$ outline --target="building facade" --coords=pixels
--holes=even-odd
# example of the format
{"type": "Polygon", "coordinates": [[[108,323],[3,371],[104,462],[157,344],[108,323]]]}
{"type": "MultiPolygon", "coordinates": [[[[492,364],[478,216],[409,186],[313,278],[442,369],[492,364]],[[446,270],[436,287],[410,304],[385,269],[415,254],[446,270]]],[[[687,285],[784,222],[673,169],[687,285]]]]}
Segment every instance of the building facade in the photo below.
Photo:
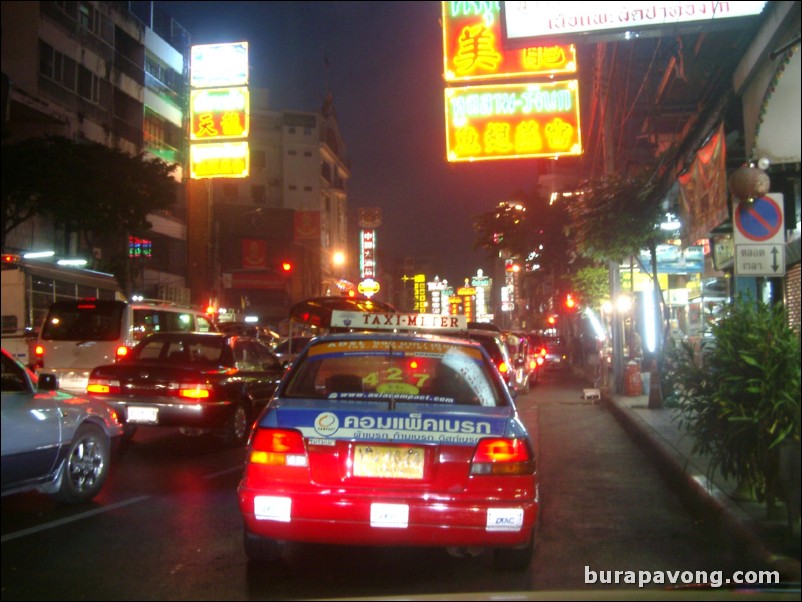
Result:
{"type": "MultiPolygon", "coordinates": [[[[186,152],[185,126],[187,99],[188,35],[178,23],[163,15],[157,19],[151,3],[91,2],[2,2],[2,70],[4,82],[4,142],[11,142],[38,136],[60,136],[71,140],[98,143],[134,156],[143,153],[179,166],[174,176],[181,181],[186,152]]],[[[40,216],[15,229],[6,240],[10,251],[55,250],[57,254],[85,258],[95,269],[103,269],[110,249],[121,244],[120,237],[129,237],[129,259],[123,284],[127,293],[152,297],[168,295],[175,300],[188,301],[186,285],[186,238],[183,194],[172,208],[149,217],[153,229],[142,232],[122,232],[111,228],[97,237],[94,248],[85,248],[78,235],[65,233],[40,216]]]]}
{"type": "Polygon", "coordinates": [[[350,174],[346,150],[330,98],[324,102],[319,113],[269,109],[267,90],[254,88],[251,92],[249,133],[250,173],[246,178],[214,178],[190,181],[189,239],[190,243],[190,282],[193,298],[218,310],[225,309],[247,314],[274,323],[287,316],[292,303],[307,297],[338,294],[338,281],[347,275],[354,258],[344,266],[335,262],[335,253],[348,251],[347,184],[350,174]]]}

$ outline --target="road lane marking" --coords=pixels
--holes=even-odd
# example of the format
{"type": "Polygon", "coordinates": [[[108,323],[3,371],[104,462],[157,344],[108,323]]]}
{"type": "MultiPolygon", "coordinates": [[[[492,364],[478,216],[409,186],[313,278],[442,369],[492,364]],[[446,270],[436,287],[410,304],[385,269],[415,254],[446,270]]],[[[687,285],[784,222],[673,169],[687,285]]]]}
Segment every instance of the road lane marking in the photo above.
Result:
{"type": "Polygon", "coordinates": [[[67,524],[122,507],[143,501],[148,499],[153,496],[139,496],[134,498],[85,512],[76,515],[42,524],[37,526],[3,535],[0,539],[0,543],[4,543],[8,541],[67,524]]]}
{"type": "Polygon", "coordinates": [[[201,478],[207,479],[211,479],[228,474],[235,472],[242,471],[244,470],[244,467],[241,465],[235,467],[212,473],[205,475],[201,478]]]}

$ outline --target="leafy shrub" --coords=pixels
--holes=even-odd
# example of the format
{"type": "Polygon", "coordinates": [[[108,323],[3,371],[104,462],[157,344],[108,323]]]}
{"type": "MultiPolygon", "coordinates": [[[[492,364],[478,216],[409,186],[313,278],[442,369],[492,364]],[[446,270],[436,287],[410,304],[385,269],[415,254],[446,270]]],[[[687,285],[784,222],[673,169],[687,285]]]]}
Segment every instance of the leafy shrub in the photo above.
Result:
{"type": "Polygon", "coordinates": [[[788,327],[784,306],[759,303],[748,296],[739,296],[727,309],[719,322],[711,328],[715,343],[699,355],[689,343],[682,343],[668,355],[666,379],[678,404],[678,425],[694,439],[694,451],[709,457],[711,474],[718,469],[723,476],[753,486],[760,500],[776,489],[778,474],[778,450],[783,441],[800,442],[800,336],[788,327]]]}

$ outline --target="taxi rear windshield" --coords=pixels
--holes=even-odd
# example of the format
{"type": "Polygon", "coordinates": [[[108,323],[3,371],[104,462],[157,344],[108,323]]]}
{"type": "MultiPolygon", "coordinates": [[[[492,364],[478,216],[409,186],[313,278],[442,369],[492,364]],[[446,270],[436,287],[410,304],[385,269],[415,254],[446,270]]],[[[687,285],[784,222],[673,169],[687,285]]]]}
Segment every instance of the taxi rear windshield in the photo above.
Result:
{"type": "Polygon", "coordinates": [[[41,338],[45,340],[64,341],[111,341],[120,338],[121,325],[126,304],[120,301],[88,299],[57,302],[51,305],[42,328],[41,338]]]}
{"type": "Polygon", "coordinates": [[[382,402],[457,405],[474,405],[492,407],[509,404],[503,392],[503,384],[495,376],[494,369],[478,347],[430,341],[385,341],[369,340],[325,340],[312,345],[289,378],[283,393],[284,397],[328,399],[358,402],[382,402]]]}

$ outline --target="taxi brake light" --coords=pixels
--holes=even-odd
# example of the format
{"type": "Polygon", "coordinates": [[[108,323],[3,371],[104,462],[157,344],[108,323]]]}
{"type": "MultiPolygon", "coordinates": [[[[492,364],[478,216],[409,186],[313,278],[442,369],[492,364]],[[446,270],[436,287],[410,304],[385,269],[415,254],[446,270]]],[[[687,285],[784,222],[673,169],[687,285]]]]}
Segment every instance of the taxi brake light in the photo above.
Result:
{"type": "Polygon", "coordinates": [[[116,348],[115,352],[115,356],[116,360],[120,360],[127,356],[129,352],[129,350],[127,346],[121,345],[116,348]]]}
{"type": "Polygon", "coordinates": [[[534,473],[534,461],[527,443],[525,439],[505,438],[487,438],[481,440],[476,447],[472,461],[471,474],[478,475],[521,475],[534,473]]]}
{"type": "Polygon", "coordinates": [[[249,461],[254,464],[281,466],[307,466],[308,464],[303,437],[299,431],[286,429],[264,429],[260,428],[254,432],[250,447],[249,461]]]}

